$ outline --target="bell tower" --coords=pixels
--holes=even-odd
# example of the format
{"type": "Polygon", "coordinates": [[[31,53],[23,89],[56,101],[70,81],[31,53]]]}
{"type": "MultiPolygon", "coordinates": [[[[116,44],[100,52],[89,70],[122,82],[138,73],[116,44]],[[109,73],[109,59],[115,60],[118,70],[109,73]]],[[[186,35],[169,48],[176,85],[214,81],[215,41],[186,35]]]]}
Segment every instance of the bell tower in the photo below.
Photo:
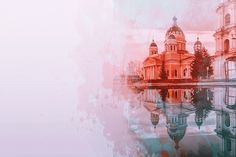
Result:
{"type": "Polygon", "coordinates": [[[216,43],[216,55],[222,55],[230,53],[236,50],[236,0],[222,0],[222,1],[218,6],[216,10],[218,22],[217,25],[217,29],[214,35],[216,43]]]}

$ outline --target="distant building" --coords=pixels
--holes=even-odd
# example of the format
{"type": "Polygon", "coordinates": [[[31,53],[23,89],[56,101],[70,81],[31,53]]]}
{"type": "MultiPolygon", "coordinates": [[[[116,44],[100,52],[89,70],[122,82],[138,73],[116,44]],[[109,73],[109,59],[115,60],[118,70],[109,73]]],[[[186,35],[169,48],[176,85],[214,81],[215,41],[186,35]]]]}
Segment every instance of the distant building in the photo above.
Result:
{"type": "MultiPolygon", "coordinates": [[[[143,63],[143,70],[144,80],[148,81],[161,79],[160,77],[160,73],[163,62],[164,61],[166,73],[168,77],[168,79],[178,80],[179,79],[191,79],[191,77],[190,73],[191,69],[190,65],[193,59],[194,59],[194,55],[186,50],[186,42],[184,33],[181,28],[177,25],[177,19],[175,16],[173,19],[173,24],[168,30],[166,33],[165,40],[165,51],[161,53],[158,53],[158,47],[154,40],[152,42],[150,45],[149,50],[149,55],[145,60],[143,63]]],[[[194,48],[199,48],[197,47],[201,46],[201,42],[197,41],[195,44],[194,48]]]]}
{"type": "Polygon", "coordinates": [[[214,58],[214,79],[224,79],[229,80],[236,79],[236,0],[223,0],[223,2],[217,7],[216,11],[218,18],[218,28],[215,33],[214,36],[216,43],[216,50],[214,58]]]}
{"type": "Polygon", "coordinates": [[[142,77],[141,63],[137,61],[133,61],[129,62],[127,69],[127,74],[126,72],[127,79],[127,83],[129,84],[133,84],[131,83],[137,82],[141,80],[142,80],[143,75],[142,77]]]}

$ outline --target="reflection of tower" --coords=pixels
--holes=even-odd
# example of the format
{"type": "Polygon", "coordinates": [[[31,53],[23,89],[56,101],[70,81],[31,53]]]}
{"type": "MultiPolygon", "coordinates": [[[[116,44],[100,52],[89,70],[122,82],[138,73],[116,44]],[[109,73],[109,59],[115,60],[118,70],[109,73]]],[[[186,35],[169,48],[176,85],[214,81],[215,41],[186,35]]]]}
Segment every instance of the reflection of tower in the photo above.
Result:
{"type": "Polygon", "coordinates": [[[177,149],[179,148],[179,144],[180,140],[184,137],[187,126],[187,114],[181,113],[180,114],[168,115],[167,116],[167,129],[169,137],[175,142],[175,148],[177,149]]]}
{"type": "Polygon", "coordinates": [[[217,134],[220,138],[220,143],[221,141],[219,152],[218,151],[219,155],[220,156],[235,157],[236,155],[236,110],[233,110],[225,108],[224,109],[217,111],[216,119],[217,125],[216,123],[216,128],[215,130],[217,134]]]}
{"type": "Polygon", "coordinates": [[[203,116],[199,114],[196,114],[195,117],[195,122],[197,125],[199,129],[200,129],[200,128],[203,123],[203,116]]]}
{"type": "Polygon", "coordinates": [[[228,87],[228,85],[225,89],[225,100],[224,98],[225,103],[227,106],[227,108],[236,110],[236,88],[232,87],[228,87]]]}
{"type": "Polygon", "coordinates": [[[212,102],[211,102],[213,98],[213,93],[208,89],[203,88],[199,89],[194,89],[192,95],[192,103],[195,108],[195,121],[199,129],[200,129],[200,127],[203,123],[206,118],[211,110],[212,110],[212,102]]]}
{"type": "Polygon", "coordinates": [[[157,113],[151,112],[151,120],[152,124],[154,127],[155,129],[157,125],[158,125],[159,121],[159,114],[157,113]]]}
{"type": "Polygon", "coordinates": [[[195,122],[199,129],[200,131],[200,128],[206,118],[207,117],[210,110],[206,109],[196,109],[195,114],[195,122]]]}

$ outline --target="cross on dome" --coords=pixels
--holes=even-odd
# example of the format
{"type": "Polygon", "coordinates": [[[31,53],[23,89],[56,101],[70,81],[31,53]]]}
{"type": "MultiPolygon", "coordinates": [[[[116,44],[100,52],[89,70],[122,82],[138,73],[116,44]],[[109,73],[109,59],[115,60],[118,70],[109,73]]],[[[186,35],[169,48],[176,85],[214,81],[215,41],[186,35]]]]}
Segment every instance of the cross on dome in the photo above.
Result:
{"type": "Polygon", "coordinates": [[[177,19],[174,15],[173,20],[173,25],[177,25],[177,19]]]}

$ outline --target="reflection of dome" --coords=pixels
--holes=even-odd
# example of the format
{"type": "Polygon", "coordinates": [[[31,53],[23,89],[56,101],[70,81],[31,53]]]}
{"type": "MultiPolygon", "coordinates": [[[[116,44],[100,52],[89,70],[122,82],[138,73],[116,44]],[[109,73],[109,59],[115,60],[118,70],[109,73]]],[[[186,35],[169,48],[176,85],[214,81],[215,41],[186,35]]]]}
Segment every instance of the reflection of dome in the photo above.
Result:
{"type": "Polygon", "coordinates": [[[159,122],[159,115],[155,113],[151,113],[151,121],[155,129],[158,124],[159,122]]]}
{"type": "Polygon", "coordinates": [[[174,116],[173,115],[169,117],[168,118],[167,131],[169,136],[175,143],[175,148],[178,149],[179,147],[179,141],[184,137],[187,126],[187,115],[182,113],[174,116]]]}
{"type": "Polygon", "coordinates": [[[175,130],[169,129],[168,130],[168,134],[171,139],[175,142],[175,148],[178,149],[179,148],[179,144],[178,146],[180,139],[181,141],[185,134],[186,127],[182,127],[184,128],[173,129],[175,130]]]}
{"type": "Polygon", "coordinates": [[[195,122],[200,130],[200,127],[203,123],[203,117],[200,116],[196,116],[195,114],[195,122]]]}

